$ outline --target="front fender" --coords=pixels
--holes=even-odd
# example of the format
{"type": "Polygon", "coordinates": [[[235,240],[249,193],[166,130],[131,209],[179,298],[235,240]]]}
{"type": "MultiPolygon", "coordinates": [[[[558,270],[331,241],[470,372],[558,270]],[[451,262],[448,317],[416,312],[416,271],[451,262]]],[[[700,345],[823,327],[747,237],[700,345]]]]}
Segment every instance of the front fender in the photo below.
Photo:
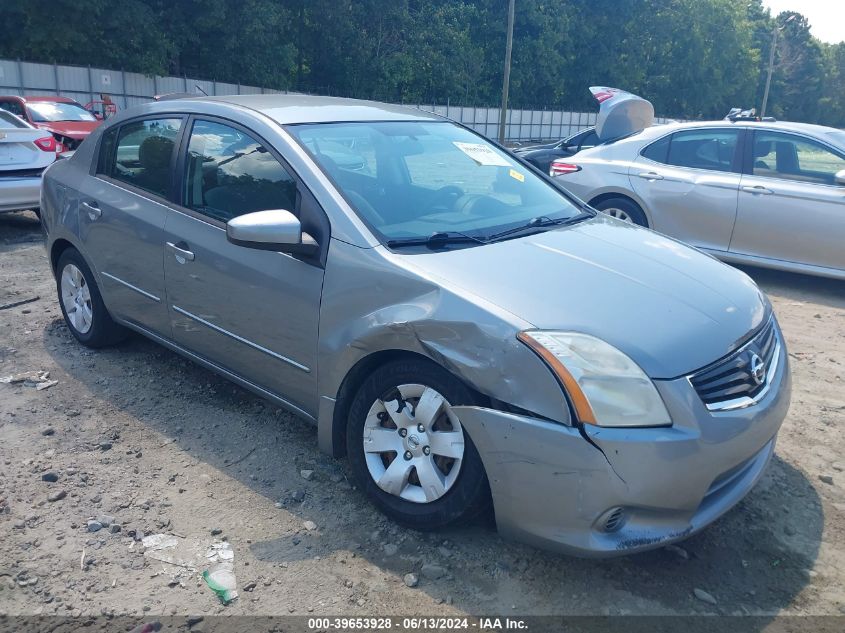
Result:
{"type": "Polygon", "coordinates": [[[333,240],[326,269],[321,310],[318,350],[318,385],[320,400],[318,423],[321,448],[331,453],[331,440],[337,430],[333,407],[345,378],[358,363],[371,355],[387,351],[404,351],[428,357],[486,396],[565,424],[570,423],[569,412],[561,389],[553,375],[539,358],[516,338],[516,333],[531,325],[484,300],[427,278],[413,268],[413,257],[401,258],[402,265],[379,249],[364,249],[333,240]]]}

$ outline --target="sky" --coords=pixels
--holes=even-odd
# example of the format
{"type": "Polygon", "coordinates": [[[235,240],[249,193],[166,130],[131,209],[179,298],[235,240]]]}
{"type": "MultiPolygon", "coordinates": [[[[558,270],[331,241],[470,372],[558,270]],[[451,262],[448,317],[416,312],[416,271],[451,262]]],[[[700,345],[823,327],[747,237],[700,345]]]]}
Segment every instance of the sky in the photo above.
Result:
{"type": "Polygon", "coordinates": [[[834,43],[845,41],[845,0],[763,0],[763,4],[771,9],[772,15],[776,15],[786,10],[799,12],[807,18],[811,27],[811,33],[817,38],[825,42],[834,43]]]}

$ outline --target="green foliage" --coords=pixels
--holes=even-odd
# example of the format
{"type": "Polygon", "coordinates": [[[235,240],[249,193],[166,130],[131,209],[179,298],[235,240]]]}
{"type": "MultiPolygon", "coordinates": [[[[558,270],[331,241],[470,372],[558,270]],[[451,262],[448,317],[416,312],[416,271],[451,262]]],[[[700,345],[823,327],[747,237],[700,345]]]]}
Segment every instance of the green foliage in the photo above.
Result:
{"type": "MultiPolygon", "coordinates": [[[[3,0],[0,4],[0,57],[116,68],[151,74],[170,74],[276,88],[393,101],[498,105],[501,91],[507,0],[121,0],[115,3],[102,0],[3,0]]],[[[845,126],[845,44],[825,45],[811,37],[806,19],[791,12],[772,17],[759,0],[517,0],[510,104],[514,107],[539,107],[589,110],[595,107],[587,90],[588,85],[611,85],[633,91],[651,100],[660,114],[689,118],[722,116],[731,106],[761,106],[774,29],[780,26],[768,112],[778,117],[845,126]]]]}

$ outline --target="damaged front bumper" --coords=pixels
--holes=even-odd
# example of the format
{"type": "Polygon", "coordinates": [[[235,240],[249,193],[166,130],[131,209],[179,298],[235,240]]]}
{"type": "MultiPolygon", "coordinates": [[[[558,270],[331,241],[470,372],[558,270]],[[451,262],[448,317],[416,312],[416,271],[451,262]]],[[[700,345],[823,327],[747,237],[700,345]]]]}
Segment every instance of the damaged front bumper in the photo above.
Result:
{"type": "Polygon", "coordinates": [[[616,556],[656,548],[685,538],[707,526],[741,500],[759,480],[774,451],[776,435],[789,407],[791,382],[786,354],[782,356],[770,391],[755,406],[718,413],[709,412],[685,378],[655,382],[674,422],[670,428],[607,428],[585,425],[583,432],[577,428],[533,418],[480,407],[452,407],[478,448],[489,478],[498,529],[501,535],[541,547],[582,556],[616,556]]]}

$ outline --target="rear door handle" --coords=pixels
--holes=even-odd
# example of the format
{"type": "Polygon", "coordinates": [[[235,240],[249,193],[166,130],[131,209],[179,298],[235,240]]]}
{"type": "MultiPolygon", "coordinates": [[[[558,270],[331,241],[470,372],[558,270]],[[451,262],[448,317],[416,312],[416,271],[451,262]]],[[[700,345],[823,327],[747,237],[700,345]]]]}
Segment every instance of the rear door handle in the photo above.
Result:
{"type": "Polygon", "coordinates": [[[742,190],[749,193],[756,194],[769,195],[773,193],[773,191],[765,187],[757,185],[758,186],[743,186],[742,190]]]}
{"type": "Polygon", "coordinates": [[[182,248],[181,246],[188,247],[184,242],[180,242],[179,245],[167,241],[166,246],[173,252],[175,257],[178,262],[183,264],[187,261],[194,261],[195,257],[194,253],[186,248],[182,248]]]}
{"type": "Polygon", "coordinates": [[[91,202],[83,201],[82,205],[85,207],[88,215],[91,220],[94,221],[100,218],[102,214],[102,210],[99,208],[95,202],[91,202]]]}
{"type": "Polygon", "coordinates": [[[655,172],[645,172],[637,174],[639,177],[644,179],[651,180],[663,180],[664,178],[663,176],[655,172]]]}

